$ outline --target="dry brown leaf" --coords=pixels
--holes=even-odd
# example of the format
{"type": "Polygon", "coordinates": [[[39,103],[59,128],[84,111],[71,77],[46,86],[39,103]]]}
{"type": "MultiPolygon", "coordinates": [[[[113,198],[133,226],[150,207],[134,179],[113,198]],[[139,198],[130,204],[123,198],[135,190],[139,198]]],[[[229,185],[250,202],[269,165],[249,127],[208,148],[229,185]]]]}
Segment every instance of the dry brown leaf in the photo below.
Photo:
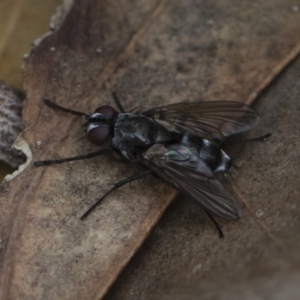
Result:
{"type": "MultiPolygon", "coordinates": [[[[80,119],[45,107],[41,99],[47,98],[74,109],[90,112],[103,103],[112,103],[111,91],[117,91],[126,109],[141,105],[155,106],[162,103],[202,99],[216,99],[247,100],[268,76],[289,56],[290,60],[297,51],[297,38],[299,34],[299,18],[292,10],[292,1],[269,1],[250,3],[234,3],[227,1],[205,4],[200,1],[88,1],[78,0],[58,31],[44,39],[30,54],[25,65],[25,89],[28,95],[24,110],[24,120],[26,128],[21,141],[28,144],[35,160],[52,157],[64,157],[90,152],[96,149],[85,142],[80,119]]],[[[1,185],[1,277],[2,299],[97,299],[101,298],[148,234],[153,226],[175,195],[174,191],[153,177],[133,183],[112,195],[83,223],[78,219],[82,212],[110,187],[110,183],[116,182],[133,173],[135,167],[129,164],[121,163],[110,157],[100,157],[93,160],[77,162],[38,169],[30,166],[10,182],[1,185]]],[[[225,230],[231,230],[236,223],[228,223],[225,230]]]]}
{"type": "Polygon", "coordinates": [[[121,300],[135,299],[152,300],[156,299],[167,300],[201,299],[236,300],[270,299],[275,300],[298,300],[300,292],[300,258],[299,254],[300,244],[299,230],[300,226],[299,177],[300,160],[299,153],[300,144],[299,139],[300,129],[299,125],[300,57],[296,62],[275,82],[264,96],[259,99],[258,111],[262,114],[261,125],[256,135],[271,131],[273,135],[263,143],[248,144],[242,156],[235,162],[240,168],[232,168],[231,173],[234,184],[245,204],[244,215],[240,221],[228,223],[220,220],[219,223],[225,232],[225,239],[219,239],[213,226],[209,223],[203,224],[205,220],[201,213],[201,208],[194,203],[188,203],[183,197],[174,202],[160,220],[151,235],[111,289],[105,300],[121,300]]]}

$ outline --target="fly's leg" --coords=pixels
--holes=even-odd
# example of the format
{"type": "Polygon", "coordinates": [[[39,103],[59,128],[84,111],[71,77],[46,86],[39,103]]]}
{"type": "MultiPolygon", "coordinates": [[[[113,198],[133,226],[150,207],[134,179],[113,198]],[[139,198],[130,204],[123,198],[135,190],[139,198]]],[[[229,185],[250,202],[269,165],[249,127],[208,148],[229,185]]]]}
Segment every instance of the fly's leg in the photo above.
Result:
{"type": "Polygon", "coordinates": [[[148,170],[144,170],[140,172],[117,183],[108,191],[99,199],[79,218],[82,220],[84,220],[96,207],[96,206],[100,205],[103,200],[110,194],[122,186],[130,182],[132,182],[139,179],[144,177],[150,174],[152,174],[152,171],[148,170]]]}
{"type": "Polygon", "coordinates": [[[111,151],[111,149],[103,149],[101,150],[83,155],[72,157],[59,159],[53,160],[35,161],[34,164],[34,166],[40,166],[56,164],[72,161],[80,160],[84,159],[88,159],[105,154],[111,151]]]}
{"type": "Polygon", "coordinates": [[[220,238],[223,238],[224,236],[223,232],[218,223],[217,222],[210,213],[206,210],[205,211],[206,213],[214,225],[217,230],[218,233],[220,238]]]}
{"type": "Polygon", "coordinates": [[[272,135],[271,133],[270,133],[265,134],[265,135],[250,139],[246,140],[238,140],[234,139],[238,136],[231,136],[225,139],[218,144],[218,147],[223,148],[225,145],[230,144],[241,144],[250,142],[263,141],[264,141],[272,135]]]}
{"type": "Polygon", "coordinates": [[[48,106],[53,108],[56,109],[72,114],[78,116],[84,116],[88,118],[89,116],[88,114],[81,112],[69,109],[70,108],[66,108],[55,103],[48,99],[44,99],[44,103],[48,106]]]}
{"type": "Polygon", "coordinates": [[[267,133],[269,134],[266,134],[262,136],[246,140],[240,142],[244,143],[251,142],[260,141],[264,141],[271,136],[271,133],[267,133]]]}
{"type": "MultiPolygon", "coordinates": [[[[108,152],[110,150],[108,149],[104,149],[95,152],[83,155],[67,158],[53,160],[35,161],[34,164],[36,166],[41,166],[55,164],[61,163],[78,160],[92,158],[103,154],[108,152]]],[[[59,105],[55,103],[48,99],[44,99],[44,103],[48,106],[52,108],[60,110],[77,116],[84,116],[88,119],[89,115],[85,113],[69,109],[59,105]]]]}
{"type": "MultiPolygon", "coordinates": [[[[240,143],[244,144],[244,143],[260,141],[264,141],[271,136],[271,133],[267,133],[269,134],[266,134],[262,136],[246,140],[241,141],[237,141],[236,144],[240,143]]],[[[241,154],[243,148],[240,149],[231,157],[233,164],[232,163],[233,167],[239,168],[234,164],[235,159],[241,154]]]]}
{"type": "Polygon", "coordinates": [[[124,113],[125,111],[121,103],[120,102],[120,101],[115,91],[114,93],[113,91],[112,96],[114,100],[116,105],[120,111],[120,112],[124,113]]]}

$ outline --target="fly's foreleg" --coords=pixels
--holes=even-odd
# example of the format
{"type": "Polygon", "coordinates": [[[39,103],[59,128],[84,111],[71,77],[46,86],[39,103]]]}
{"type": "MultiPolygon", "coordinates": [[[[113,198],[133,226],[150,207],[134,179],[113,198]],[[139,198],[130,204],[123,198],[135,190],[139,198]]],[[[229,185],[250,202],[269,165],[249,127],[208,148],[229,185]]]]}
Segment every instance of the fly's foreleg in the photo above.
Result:
{"type": "Polygon", "coordinates": [[[60,110],[65,112],[68,113],[78,116],[84,116],[88,118],[89,116],[88,114],[81,112],[69,109],[55,103],[48,99],[44,99],[44,103],[48,106],[52,108],[60,110]]]}
{"type": "Polygon", "coordinates": [[[52,160],[35,161],[33,166],[40,166],[56,164],[72,161],[80,160],[84,159],[88,159],[105,154],[111,151],[111,149],[103,149],[101,150],[83,155],[72,157],[52,160]]]}

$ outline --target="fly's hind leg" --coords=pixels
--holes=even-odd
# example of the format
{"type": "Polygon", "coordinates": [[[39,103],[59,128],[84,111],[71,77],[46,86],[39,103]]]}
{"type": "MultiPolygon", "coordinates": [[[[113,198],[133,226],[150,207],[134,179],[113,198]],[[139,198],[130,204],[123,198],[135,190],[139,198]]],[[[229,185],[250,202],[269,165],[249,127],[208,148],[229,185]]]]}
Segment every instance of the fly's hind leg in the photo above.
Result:
{"type": "Polygon", "coordinates": [[[132,182],[139,179],[144,177],[150,174],[152,174],[152,171],[148,170],[144,170],[140,172],[135,174],[134,175],[123,180],[117,183],[108,191],[99,199],[79,218],[82,220],[84,220],[96,207],[96,206],[100,205],[103,200],[110,194],[122,186],[130,182],[132,182]]]}
{"type": "Polygon", "coordinates": [[[218,145],[218,147],[222,148],[228,144],[242,144],[250,142],[264,141],[269,138],[272,134],[270,133],[268,133],[262,136],[257,137],[245,140],[241,139],[235,139],[240,135],[236,135],[230,136],[221,141],[218,145]]]}
{"type": "Polygon", "coordinates": [[[208,216],[209,218],[212,222],[217,230],[218,233],[220,238],[223,238],[224,236],[223,232],[221,228],[217,222],[211,214],[206,210],[204,210],[208,216]]]}
{"type": "MultiPolygon", "coordinates": [[[[254,142],[262,142],[269,138],[272,134],[270,133],[265,134],[265,135],[249,139],[245,140],[234,140],[230,141],[230,137],[227,139],[226,139],[219,144],[219,147],[222,147],[227,145],[228,144],[240,145],[240,148],[235,151],[232,155],[230,155],[232,163],[232,166],[238,168],[235,163],[234,163],[236,159],[241,153],[243,149],[244,144],[254,142]]],[[[233,136],[232,138],[234,138],[233,136]]]]}
{"type": "Polygon", "coordinates": [[[245,143],[250,142],[260,141],[264,141],[272,135],[271,133],[269,133],[265,134],[265,135],[250,139],[242,141],[245,143]]]}

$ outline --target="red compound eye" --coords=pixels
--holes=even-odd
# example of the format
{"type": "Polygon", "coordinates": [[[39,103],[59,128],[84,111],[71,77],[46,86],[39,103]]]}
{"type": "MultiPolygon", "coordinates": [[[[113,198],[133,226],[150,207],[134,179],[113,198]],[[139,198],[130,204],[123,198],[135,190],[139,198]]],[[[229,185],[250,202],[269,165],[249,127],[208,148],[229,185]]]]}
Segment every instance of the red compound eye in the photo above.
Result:
{"type": "Polygon", "coordinates": [[[110,135],[110,130],[108,125],[99,125],[89,130],[87,135],[90,142],[95,145],[100,146],[105,143],[108,139],[110,135]]]}
{"type": "Polygon", "coordinates": [[[104,105],[97,108],[95,111],[89,118],[87,126],[87,133],[89,141],[94,144],[98,146],[102,145],[103,144],[109,139],[110,133],[110,128],[113,121],[113,119],[116,114],[116,112],[114,108],[108,105],[104,105]]]}
{"type": "Polygon", "coordinates": [[[109,118],[113,117],[114,116],[116,112],[114,108],[108,105],[106,105],[98,107],[95,111],[95,113],[99,113],[109,118]]]}

